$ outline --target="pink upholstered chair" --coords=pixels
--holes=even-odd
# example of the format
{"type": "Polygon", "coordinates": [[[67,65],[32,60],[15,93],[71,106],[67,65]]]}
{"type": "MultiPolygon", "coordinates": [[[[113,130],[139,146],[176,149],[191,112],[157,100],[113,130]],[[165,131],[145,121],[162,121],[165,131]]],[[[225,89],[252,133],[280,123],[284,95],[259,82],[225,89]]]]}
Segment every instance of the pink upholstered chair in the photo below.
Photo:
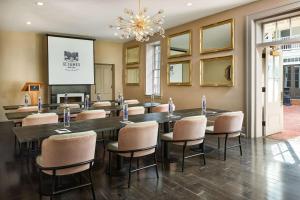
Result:
{"type": "Polygon", "coordinates": [[[104,118],[106,117],[106,112],[103,110],[86,110],[88,111],[84,111],[78,114],[77,113],[76,120],[87,120],[91,119],[104,118]]]}
{"type": "MultiPolygon", "coordinates": [[[[133,107],[128,107],[128,113],[129,117],[131,115],[135,115],[144,114],[145,112],[145,108],[142,106],[137,106],[133,107]]],[[[120,116],[123,116],[123,110],[120,111],[120,116]]]]}
{"type": "Polygon", "coordinates": [[[88,132],[83,132],[51,136],[43,141],[42,144],[41,155],[37,157],[36,161],[39,168],[41,184],[40,187],[40,199],[43,195],[50,196],[51,200],[53,196],[65,192],[65,190],[56,191],[57,186],[56,180],[55,180],[57,176],[63,177],[64,176],[82,172],[89,171],[89,182],[70,189],[76,189],[81,188],[86,186],[90,186],[93,194],[93,199],[95,199],[95,195],[93,185],[91,174],[91,168],[94,161],[96,141],[96,133],[93,131],[86,131],[88,132]],[[44,193],[41,188],[42,182],[42,173],[48,175],[52,176],[52,182],[51,193],[49,194],[44,193]]]}
{"type": "Polygon", "coordinates": [[[38,112],[38,106],[21,106],[23,107],[19,107],[16,111],[17,112],[38,112]]]}
{"type": "Polygon", "coordinates": [[[103,107],[107,106],[111,106],[111,102],[107,101],[102,101],[100,102],[95,102],[93,105],[94,108],[103,107]]]}
{"type": "Polygon", "coordinates": [[[115,153],[121,156],[130,158],[129,175],[128,183],[128,187],[130,187],[131,173],[144,169],[151,167],[156,167],[156,172],[157,178],[159,177],[158,173],[156,155],[156,151],[158,131],[158,123],[154,121],[145,122],[129,124],[120,130],[118,140],[119,141],[108,144],[109,160],[109,172],[111,175],[111,153],[115,153]],[[139,169],[139,165],[138,158],[149,155],[153,154],[154,160],[154,164],[140,168],[139,169]],[[137,169],[133,171],[131,169],[132,161],[133,157],[137,159],[137,169]]]}
{"type": "Polygon", "coordinates": [[[28,116],[22,120],[22,126],[31,126],[36,125],[47,124],[58,123],[58,115],[55,113],[36,113],[38,114],[33,114],[28,116]]]}
{"type": "Polygon", "coordinates": [[[202,155],[204,161],[204,165],[206,164],[205,162],[204,145],[205,131],[207,122],[207,118],[204,116],[193,116],[191,117],[186,117],[179,120],[175,122],[175,126],[174,127],[173,132],[161,135],[161,140],[163,141],[162,148],[162,156],[163,154],[163,150],[164,146],[168,143],[173,143],[174,145],[178,145],[183,146],[182,163],[182,172],[184,169],[184,159],[196,156],[202,155]],[[185,151],[187,146],[199,145],[197,144],[202,144],[202,152],[185,157],[185,151]]]}
{"type": "MultiPolygon", "coordinates": [[[[168,112],[169,110],[169,104],[163,104],[159,105],[155,107],[152,108],[152,112],[168,112]]],[[[173,103],[173,111],[175,111],[175,106],[173,103]]]]}
{"type": "Polygon", "coordinates": [[[220,147],[220,138],[225,138],[224,151],[224,160],[226,160],[226,150],[230,148],[237,147],[241,148],[240,149],[240,155],[242,156],[241,135],[243,121],[244,115],[242,111],[238,111],[236,112],[232,112],[224,113],[216,117],[214,124],[214,126],[207,127],[207,134],[209,134],[213,136],[218,137],[218,150],[220,147]],[[228,138],[235,138],[233,137],[238,137],[239,143],[238,145],[227,147],[227,142],[228,138]]]}
{"type": "MultiPolygon", "coordinates": [[[[107,107],[112,105],[110,101],[104,101],[100,102],[95,102],[93,105],[94,108],[98,108],[107,107]]],[[[107,115],[110,115],[111,113],[112,112],[108,110],[106,111],[105,111],[107,115]]]]}
{"type": "Polygon", "coordinates": [[[135,104],[139,104],[140,102],[136,99],[132,99],[130,100],[124,100],[124,103],[127,103],[128,105],[135,104]]]}
{"type": "Polygon", "coordinates": [[[71,109],[75,109],[80,108],[80,105],[78,104],[60,104],[61,109],[62,108],[69,107],[71,109]]]}

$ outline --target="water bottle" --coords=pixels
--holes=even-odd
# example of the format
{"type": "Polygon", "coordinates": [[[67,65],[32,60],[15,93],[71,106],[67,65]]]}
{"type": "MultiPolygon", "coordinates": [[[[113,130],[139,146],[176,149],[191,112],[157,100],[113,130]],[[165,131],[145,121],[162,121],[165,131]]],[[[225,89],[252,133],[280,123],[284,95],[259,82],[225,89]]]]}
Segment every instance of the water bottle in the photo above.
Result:
{"type": "Polygon", "coordinates": [[[97,102],[100,102],[101,101],[101,97],[99,93],[97,95],[97,102]]]}
{"type": "Polygon", "coordinates": [[[202,114],[204,114],[205,116],[206,112],[206,98],[203,94],[202,99],[202,114]]]}
{"type": "Polygon", "coordinates": [[[42,100],[40,96],[38,98],[38,113],[41,113],[42,109],[42,100]]]}
{"type": "Polygon", "coordinates": [[[29,104],[28,96],[29,95],[25,94],[24,101],[24,105],[26,108],[29,104]]]}
{"type": "Polygon", "coordinates": [[[172,98],[169,98],[168,107],[168,116],[173,116],[173,103],[172,98]]]}
{"type": "Polygon", "coordinates": [[[64,127],[70,127],[70,108],[69,107],[65,107],[64,110],[64,127]]]}
{"type": "Polygon", "coordinates": [[[124,103],[124,97],[122,95],[120,98],[120,105],[122,106],[124,103]]]}
{"type": "Polygon", "coordinates": [[[64,99],[64,103],[67,104],[68,98],[67,92],[66,94],[65,92],[64,99]]]}
{"type": "Polygon", "coordinates": [[[151,96],[151,103],[154,103],[154,99],[155,97],[153,93],[151,96]]]}
{"type": "Polygon", "coordinates": [[[128,121],[128,104],[126,103],[124,104],[123,105],[123,121],[128,121]]]}
{"type": "Polygon", "coordinates": [[[118,97],[117,102],[118,100],[119,105],[121,105],[121,94],[122,93],[118,92],[118,97]]]}
{"type": "Polygon", "coordinates": [[[87,110],[89,107],[89,95],[86,95],[84,103],[84,108],[87,110]]]}

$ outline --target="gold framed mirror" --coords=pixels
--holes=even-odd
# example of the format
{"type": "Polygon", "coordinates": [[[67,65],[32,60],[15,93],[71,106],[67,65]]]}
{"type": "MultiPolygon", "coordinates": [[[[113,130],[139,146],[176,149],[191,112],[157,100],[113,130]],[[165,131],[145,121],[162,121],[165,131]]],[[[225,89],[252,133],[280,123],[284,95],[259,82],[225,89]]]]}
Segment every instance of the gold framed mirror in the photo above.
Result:
{"type": "Polygon", "coordinates": [[[191,55],[191,47],[192,41],[191,43],[192,38],[191,31],[189,30],[183,32],[171,35],[168,38],[168,58],[173,58],[178,57],[187,56],[191,55]]]}
{"type": "Polygon", "coordinates": [[[191,64],[190,60],[186,60],[184,61],[170,62],[168,63],[167,74],[168,85],[175,85],[190,86],[191,84],[191,64]]]}
{"type": "Polygon", "coordinates": [[[200,63],[200,85],[202,86],[223,87],[232,87],[234,84],[234,58],[231,54],[231,56],[216,57],[214,58],[202,59],[200,63]]]}
{"type": "Polygon", "coordinates": [[[140,47],[138,46],[134,46],[132,47],[127,47],[126,50],[126,64],[128,65],[139,64],[140,62],[140,47]]]}
{"type": "Polygon", "coordinates": [[[200,47],[200,51],[202,54],[207,53],[218,52],[222,51],[231,50],[234,48],[234,21],[233,19],[229,19],[221,22],[202,27],[200,33],[201,42],[200,47]]]}
{"type": "Polygon", "coordinates": [[[125,78],[126,82],[126,85],[134,85],[138,86],[140,81],[140,69],[136,67],[137,68],[126,68],[126,74],[125,72],[126,76],[125,78]]]}

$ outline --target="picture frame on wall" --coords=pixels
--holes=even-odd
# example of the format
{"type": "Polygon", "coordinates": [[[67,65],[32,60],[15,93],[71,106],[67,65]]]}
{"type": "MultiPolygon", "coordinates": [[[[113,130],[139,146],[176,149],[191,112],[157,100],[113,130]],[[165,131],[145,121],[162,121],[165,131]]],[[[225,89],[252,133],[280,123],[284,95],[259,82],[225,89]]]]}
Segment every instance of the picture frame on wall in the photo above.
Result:
{"type": "Polygon", "coordinates": [[[125,72],[125,77],[126,85],[129,86],[139,86],[140,82],[140,69],[137,67],[133,67],[135,68],[127,68],[125,72]]]}
{"type": "Polygon", "coordinates": [[[229,55],[229,56],[216,57],[212,58],[201,59],[200,64],[200,86],[217,87],[230,87],[234,86],[234,59],[233,55],[229,55]]]}
{"type": "Polygon", "coordinates": [[[200,44],[200,52],[201,54],[217,52],[224,51],[233,50],[234,48],[234,19],[230,19],[223,21],[205,26],[201,27],[200,34],[201,41],[200,44]]]}
{"type": "Polygon", "coordinates": [[[126,64],[129,65],[139,64],[140,62],[140,47],[138,46],[134,46],[132,47],[127,47],[126,50],[126,64]]]}

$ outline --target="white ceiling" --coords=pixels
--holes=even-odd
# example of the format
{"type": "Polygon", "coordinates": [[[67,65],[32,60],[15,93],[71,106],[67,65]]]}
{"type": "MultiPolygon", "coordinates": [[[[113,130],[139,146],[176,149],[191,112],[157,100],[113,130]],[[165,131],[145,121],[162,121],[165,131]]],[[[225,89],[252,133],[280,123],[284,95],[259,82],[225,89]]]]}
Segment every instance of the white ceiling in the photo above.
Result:
{"type": "MultiPolygon", "coordinates": [[[[116,17],[123,15],[124,8],[134,9],[136,12],[138,5],[138,0],[0,0],[0,30],[21,31],[30,31],[46,33],[56,33],[82,35],[102,39],[118,41],[118,37],[114,36],[114,31],[108,26],[114,24],[116,17]],[[44,6],[37,6],[36,3],[38,1],[44,2],[44,6]],[[26,25],[26,21],[31,21],[31,25],[26,25]]],[[[170,28],[190,21],[235,7],[255,1],[256,0],[141,0],[142,7],[147,7],[150,15],[156,13],[159,9],[163,9],[166,15],[164,28],[170,28]],[[189,7],[186,4],[190,1],[193,5],[189,7]]]]}

